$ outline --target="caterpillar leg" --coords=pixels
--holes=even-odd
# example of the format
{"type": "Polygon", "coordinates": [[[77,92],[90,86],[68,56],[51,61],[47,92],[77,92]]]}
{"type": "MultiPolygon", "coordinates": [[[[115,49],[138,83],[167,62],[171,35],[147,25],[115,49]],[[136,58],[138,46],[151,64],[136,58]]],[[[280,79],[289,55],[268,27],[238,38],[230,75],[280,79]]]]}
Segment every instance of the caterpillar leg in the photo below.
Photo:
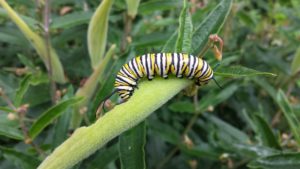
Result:
{"type": "Polygon", "coordinates": [[[212,48],[214,54],[217,60],[222,60],[223,41],[217,34],[211,34],[208,39],[208,41],[205,46],[201,51],[198,56],[198,57],[202,58],[208,50],[210,48],[212,48]],[[217,47],[216,43],[220,44],[217,47]]]}

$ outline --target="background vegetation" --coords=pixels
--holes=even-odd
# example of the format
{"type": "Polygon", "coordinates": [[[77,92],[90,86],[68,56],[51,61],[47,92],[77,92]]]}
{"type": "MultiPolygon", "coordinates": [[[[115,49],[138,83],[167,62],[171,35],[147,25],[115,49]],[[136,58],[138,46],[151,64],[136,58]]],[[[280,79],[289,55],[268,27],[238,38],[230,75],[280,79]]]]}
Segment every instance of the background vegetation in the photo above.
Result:
{"type": "MultiPolygon", "coordinates": [[[[185,5],[181,0],[158,0],[136,1],[127,0],[103,1],[94,0],[76,1],[72,0],[50,1],[33,1],[11,0],[6,2],[14,9],[10,10],[4,0],[0,0],[0,120],[0,168],[22,168],[27,169],[36,168],[57,147],[70,137],[72,131],[81,126],[89,126],[95,122],[95,113],[101,100],[112,91],[115,74],[128,59],[147,52],[174,51],[182,51],[197,54],[205,43],[210,33],[217,33],[225,40],[223,59],[215,77],[223,87],[221,90],[213,83],[199,89],[193,98],[180,93],[159,108],[142,123],[109,142],[103,147],[95,146],[89,157],[72,163],[78,163],[72,168],[105,168],[109,169],[124,168],[138,168],[161,169],[165,168],[218,169],[223,168],[236,169],[249,168],[296,169],[300,168],[300,125],[299,121],[300,111],[299,99],[300,49],[300,3],[296,0],[279,1],[253,0],[242,1],[238,0],[224,0],[220,1],[192,0],[185,5]],[[276,78],[266,72],[277,74],[276,78]],[[236,67],[241,64],[246,67],[236,67]],[[270,76],[256,76],[261,74],[270,76]]],[[[218,63],[210,51],[205,57],[212,66],[218,63]]],[[[158,80],[150,89],[158,91],[164,87],[158,80]]],[[[88,147],[88,140],[93,140],[92,136],[79,138],[88,147]]],[[[147,97],[136,104],[151,104],[147,97]]],[[[112,124],[121,123],[122,118],[117,116],[112,124]]],[[[112,101],[117,103],[117,96],[113,96],[112,101]]],[[[145,96],[142,88],[139,94],[145,96]]]]}

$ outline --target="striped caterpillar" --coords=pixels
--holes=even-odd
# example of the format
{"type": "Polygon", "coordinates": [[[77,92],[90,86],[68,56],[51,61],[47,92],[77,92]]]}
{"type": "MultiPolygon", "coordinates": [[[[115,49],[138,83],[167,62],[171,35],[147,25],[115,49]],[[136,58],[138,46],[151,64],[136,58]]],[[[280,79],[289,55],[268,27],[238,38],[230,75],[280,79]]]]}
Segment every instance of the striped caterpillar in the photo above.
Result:
{"type": "Polygon", "coordinates": [[[156,74],[164,78],[168,78],[169,73],[179,78],[186,77],[189,79],[195,79],[195,84],[200,86],[208,83],[213,77],[213,71],[206,61],[200,58],[196,57],[192,55],[180,53],[150,53],[140,56],[136,57],[132,59],[127,63],[123,66],[117,74],[114,86],[116,90],[119,95],[124,101],[128,100],[133,93],[138,84],[138,80],[144,77],[148,77],[148,80],[152,80],[156,74]]]}
{"type": "Polygon", "coordinates": [[[124,64],[117,74],[116,79],[114,84],[115,90],[108,96],[104,100],[102,107],[106,100],[111,97],[114,93],[118,93],[121,98],[126,101],[131,97],[134,91],[138,86],[138,82],[141,78],[145,77],[149,80],[153,79],[155,75],[161,76],[166,79],[170,74],[174,75],[179,78],[185,77],[189,79],[194,79],[196,85],[201,86],[206,84],[212,79],[221,88],[215,79],[214,80],[213,70],[206,61],[201,58],[206,52],[210,48],[212,48],[217,60],[222,60],[222,55],[223,41],[217,34],[213,34],[208,37],[209,40],[205,47],[203,48],[198,57],[189,54],[181,53],[150,53],[135,57],[136,58],[131,59],[128,63],[124,64]],[[219,49],[215,44],[217,41],[219,44],[219,49]]]}

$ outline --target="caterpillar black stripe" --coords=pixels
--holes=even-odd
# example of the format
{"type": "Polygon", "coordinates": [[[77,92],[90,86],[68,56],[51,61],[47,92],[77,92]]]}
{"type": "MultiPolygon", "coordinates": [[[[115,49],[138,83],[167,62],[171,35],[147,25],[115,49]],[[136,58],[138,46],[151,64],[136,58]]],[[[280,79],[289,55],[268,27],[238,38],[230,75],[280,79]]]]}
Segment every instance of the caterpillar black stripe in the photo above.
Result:
{"type": "Polygon", "coordinates": [[[192,55],[181,53],[149,53],[144,55],[136,57],[132,59],[122,67],[118,73],[114,84],[116,91],[119,95],[124,101],[128,100],[133,93],[138,84],[138,80],[143,77],[149,78],[147,80],[152,80],[156,74],[164,78],[168,78],[169,73],[179,78],[185,77],[189,79],[195,79],[195,84],[200,86],[208,83],[213,77],[213,71],[206,61],[198,57],[192,55]]]}

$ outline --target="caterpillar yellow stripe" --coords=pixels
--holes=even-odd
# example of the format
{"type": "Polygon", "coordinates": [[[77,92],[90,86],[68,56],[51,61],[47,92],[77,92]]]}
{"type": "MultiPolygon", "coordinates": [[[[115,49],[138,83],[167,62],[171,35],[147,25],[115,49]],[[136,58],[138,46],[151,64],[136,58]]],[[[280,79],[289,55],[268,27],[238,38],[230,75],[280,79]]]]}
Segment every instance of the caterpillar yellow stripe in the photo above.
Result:
{"type": "Polygon", "coordinates": [[[114,86],[115,86],[116,91],[119,95],[124,101],[128,100],[133,93],[138,84],[139,79],[145,77],[149,79],[147,80],[152,80],[156,74],[164,78],[168,78],[168,75],[172,74],[179,78],[185,77],[189,79],[195,79],[195,84],[200,86],[208,83],[213,77],[213,71],[206,61],[198,57],[189,54],[179,53],[148,53],[134,58],[124,65],[117,74],[114,86]]]}

